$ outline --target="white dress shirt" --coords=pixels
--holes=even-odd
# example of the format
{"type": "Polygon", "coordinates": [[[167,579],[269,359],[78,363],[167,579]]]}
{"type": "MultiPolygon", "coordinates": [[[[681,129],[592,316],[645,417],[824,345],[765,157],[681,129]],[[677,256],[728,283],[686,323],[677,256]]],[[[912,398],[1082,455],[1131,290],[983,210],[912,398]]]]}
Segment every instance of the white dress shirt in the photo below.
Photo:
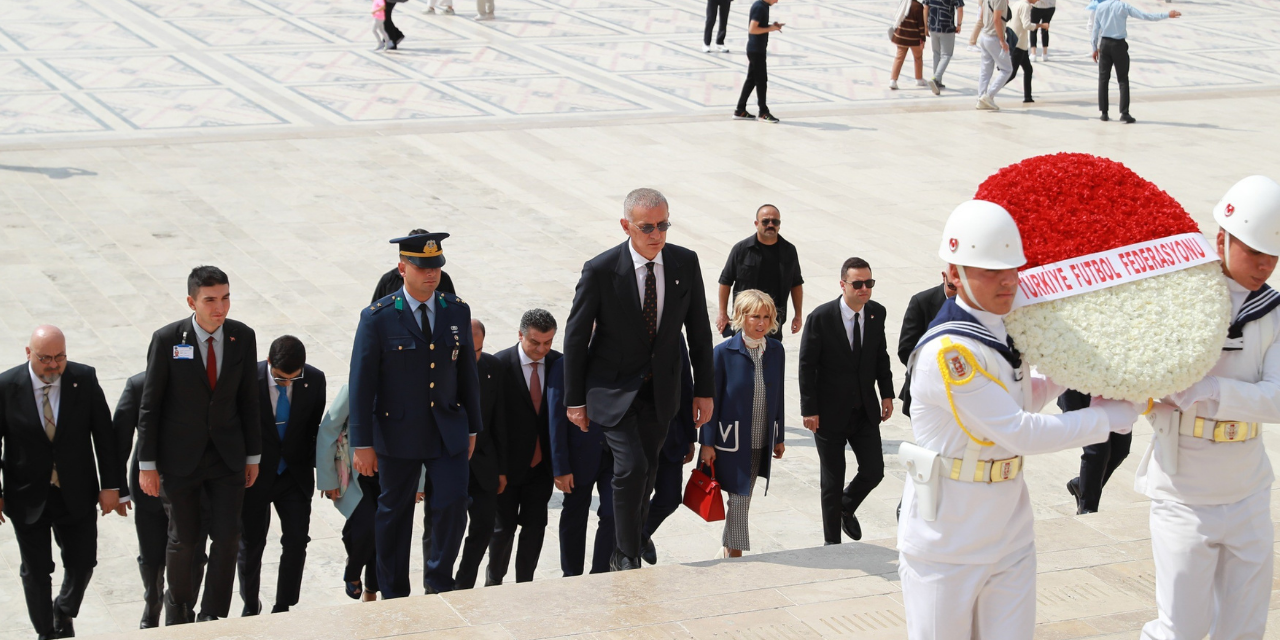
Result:
{"type": "Polygon", "coordinates": [[[29,363],[28,368],[33,387],[36,411],[41,420],[42,430],[44,426],[43,402],[45,393],[44,387],[49,386],[49,400],[54,416],[55,430],[59,415],[62,381],[61,376],[53,383],[47,384],[37,376],[29,363]]]}
{"type": "MultiPolygon", "coordinates": [[[[653,271],[656,281],[656,312],[657,318],[654,329],[660,327],[664,305],[665,284],[663,260],[662,252],[659,252],[653,260],[653,271]]],[[[643,311],[645,288],[645,281],[647,273],[646,264],[650,261],[637,252],[632,242],[628,241],[627,245],[635,267],[641,308],[643,311]]]]}
{"type": "Polygon", "coordinates": [[[413,316],[415,322],[419,322],[418,308],[425,304],[428,326],[424,332],[429,338],[434,330],[434,321],[436,311],[434,301],[434,293],[426,302],[419,301],[409,294],[405,286],[401,292],[405,299],[409,309],[413,316]]]}
{"type": "MultiPolygon", "coordinates": [[[[272,416],[276,415],[279,392],[279,384],[272,378],[268,384],[268,391],[270,400],[272,416]]],[[[295,382],[286,387],[286,397],[292,404],[292,393],[295,382]]]]}
{"type": "Polygon", "coordinates": [[[202,361],[207,368],[207,362],[208,338],[213,337],[213,348],[215,356],[216,375],[219,380],[224,357],[223,358],[225,342],[223,326],[221,325],[211,334],[200,327],[193,313],[191,320],[196,338],[195,345],[202,361]]]}
{"type": "Polygon", "coordinates": [[[848,343],[852,349],[853,344],[854,330],[854,317],[858,318],[859,337],[864,344],[866,320],[865,304],[861,310],[856,311],[852,310],[842,296],[840,300],[840,309],[843,322],[848,343]]]}
{"type": "Polygon", "coordinates": [[[522,344],[517,344],[521,368],[526,386],[526,391],[530,390],[531,378],[534,367],[538,368],[540,386],[544,391],[546,387],[545,367],[545,358],[540,360],[535,361],[528,356],[522,344]]]}

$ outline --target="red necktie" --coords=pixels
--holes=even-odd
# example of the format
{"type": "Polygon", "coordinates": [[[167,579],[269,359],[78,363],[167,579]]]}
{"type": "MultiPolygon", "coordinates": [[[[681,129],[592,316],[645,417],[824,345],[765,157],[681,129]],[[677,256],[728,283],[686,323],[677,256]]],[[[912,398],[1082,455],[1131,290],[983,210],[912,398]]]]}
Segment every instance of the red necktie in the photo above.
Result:
{"type": "Polygon", "coordinates": [[[206,359],[208,379],[211,391],[216,387],[217,379],[217,362],[213,344],[215,339],[211,335],[206,341],[208,345],[206,359]]]}
{"type": "MultiPolygon", "coordinates": [[[[532,370],[529,385],[530,397],[536,414],[540,414],[542,395],[539,375],[538,374],[538,363],[536,362],[530,364],[532,370]]],[[[535,447],[530,464],[531,468],[536,466],[542,461],[542,454],[540,444],[540,438],[535,438],[535,447]]]]}

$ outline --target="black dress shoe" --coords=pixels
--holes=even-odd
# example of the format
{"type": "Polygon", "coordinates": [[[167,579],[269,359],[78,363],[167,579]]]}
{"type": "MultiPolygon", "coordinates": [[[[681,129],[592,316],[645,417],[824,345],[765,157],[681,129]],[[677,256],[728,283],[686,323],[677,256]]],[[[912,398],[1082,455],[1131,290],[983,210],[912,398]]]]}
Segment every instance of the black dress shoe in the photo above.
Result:
{"type": "Polygon", "coordinates": [[[896,520],[900,521],[900,517],[902,505],[902,501],[900,500],[896,510],[896,520]]]}
{"type": "Polygon", "coordinates": [[[62,610],[55,600],[53,611],[53,632],[52,637],[57,638],[75,638],[75,633],[73,623],[73,618],[67,615],[62,610]]]}
{"type": "Polygon", "coordinates": [[[853,512],[843,512],[841,516],[841,527],[845,534],[849,536],[852,540],[859,541],[862,537],[862,533],[859,522],[853,512]]]}
{"type": "Polygon", "coordinates": [[[638,569],[641,567],[639,558],[629,558],[622,554],[623,553],[616,548],[609,561],[609,567],[610,571],[622,571],[638,569]]]}
{"type": "Polygon", "coordinates": [[[1127,124],[1131,124],[1136,123],[1136,119],[1126,113],[1121,115],[1121,121],[1127,124]]]}
{"type": "Polygon", "coordinates": [[[263,608],[263,605],[260,599],[256,602],[256,608],[251,608],[247,602],[243,608],[241,616],[242,617],[256,616],[260,614],[263,608]]]}
{"type": "Polygon", "coordinates": [[[139,624],[139,629],[159,628],[159,619],[152,621],[153,620],[142,619],[139,624]]]}
{"type": "Polygon", "coordinates": [[[289,606],[283,605],[273,605],[271,612],[271,614],[289,612],[289,606]]]}
{"type": "Polygon", "coordinates": [[[656,548],[652,540],[651,539],[647,539],[641,554],[641,559],[651,565],[655,565],[657,561],[656,548]]]}
{"type": "Polygon", "coordinates": [[[1109,116],[1106,112],[1102,112],[1100,118],[1100,120],[1105,122],[1110,120],[1109,116]]]}
{"type": "Polygon", "coordinates": [[[428,584],[425,587],[425,594],[428,595],[437,594],[440,592],[428,584]]]}
{"type": "Polygon", "coordinates": [[[1080,481],[1079,476],[1068,481],[1067,486],[1068,493],[1075,498],[1077,505],[1077,515],[1081,514],[1083,511],[1080,486],[1080,481]]]}
{"type": "Polygon", "coordinates": [[[219,619],[216,615],[201,613],[196,617],[196,622],[202,622],[215,621],[219,619]]]}

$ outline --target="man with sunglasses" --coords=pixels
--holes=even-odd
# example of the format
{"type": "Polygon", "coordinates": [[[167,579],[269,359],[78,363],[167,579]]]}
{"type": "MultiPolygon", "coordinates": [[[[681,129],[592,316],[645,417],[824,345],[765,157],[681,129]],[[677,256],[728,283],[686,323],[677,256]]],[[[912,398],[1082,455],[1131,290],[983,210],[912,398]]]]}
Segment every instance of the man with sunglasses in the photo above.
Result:
{"type": "Polygon", "coordinates": [[[793,301],[795,316],[791,324],[791,334],[800,332],[803,295],[803,280],[795,246],[780,236],[780,212],[776,206],[767,203],[756,210],[756,233],[733,246],[719,279],[719,310],[715,325],[725,338],[732,336],[728,314],[731,295],[735,297],[741,291],[755,289],[763,291],[773,299],[778,313],[778,329],[768,336],[782,341],[786,317],[786,308],[788,295],[793,301]]]}
{"type": "Polygon", "coordinates": [[[282,547],[272,613],[285,612],[298,602],[309,538],[312,494],[315,487],[316,440],[326,401],[326,382],[324,372],[306,363],[306,351],[302,341],[291,335],[283,335],[274,340],[269,348],[267,359],[258,363],[262,455],[258,479],[245,493],[242,511],[242,533],[238,559],[240,594],[244,604],[241,616],[261,614],[262,604],[258,597],[263,554],[266,544],[273,505],[280,521],[282,547]]]}
{"type": "Polygon", "coordinates": [[[820,496],[825,544],[840,544],[842,531],[854,540],[861,540],[862,532],[854,511],[880,482],[885,472],[879,423],[892,416],[894,394],[891,366],[885,335],[886,308],[870,300],[875,283],[869,263],[855,256],[842,263],[840,285],[842,296],[818,307],[810,314],[801,339],[799,362],[801,409],[804,427],[813,432],[820,463],[820,496]],[[845,486],[845,443],[853,449],[858,465],[856,476],[845,486]]]}
{"type": "MultiPolygon", "coordinates": [[[[941,273],[942,284],[917,293],[910,299],[903,320],[898,348],[898,357],[905,366],[912,352],[945,301],[955,296],[957,291],[956,285],[951,282],[945,271],[941,273]]],[[[899,397],[902,402],[902,413],[909,417],[911,401],[910,392],[911,374],[908,368],[899,397]]]]}
{"type": "Polygon", "coordinates": [[[585,262],[566,326],[564,342],[564,398],[567,419],[585,433],[593,422],[601,427],[614,459],[613,498],[617,548],[609,562],[612,571],[640,568],[643,530],[657,476],[660,452],[680,403],[683,328],[694,378],[693,420],[696,428],[711,419],[714,377],[710,326],[698,257],[693,251],[666,243],[666,233],[670,226],[668,201],[659,191],[642,188],[627,194],[620,223],[629,239],[585,262]]]}

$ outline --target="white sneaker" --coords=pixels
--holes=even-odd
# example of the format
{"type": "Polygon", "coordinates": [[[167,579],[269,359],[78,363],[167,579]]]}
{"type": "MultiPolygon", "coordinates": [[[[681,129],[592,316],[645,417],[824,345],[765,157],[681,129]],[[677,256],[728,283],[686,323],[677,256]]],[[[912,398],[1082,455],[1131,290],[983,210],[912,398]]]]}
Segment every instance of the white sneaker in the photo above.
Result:
{"type": "Polygon", "coordinates": [[[996,104],[993,97],[989,96],[984,96],[983,99],[988,106],[989,110],[996,111],[1000,111],[1000,107],[996,104]]]}
{"type": "Polygon", "coordinates": [[[976,105],[976,109],[981,110],[994,111],[998,111],[999,107],[989,98],[986,96],[980,96],[976,105]]]}
{"type": "Polygon", "coordinates": [[[436,12],[434,8],[432,7],[428,7],[424,12],[424,14],[429,15],[434,15],[436,12]]]}
{"type": "Polygon", "coordinates": [[[1047,49],[1043,52],[1043,53],[1041,57],[1041,61],[1045,62],[1049,61],[1049,55],[1047,49]]]}
{"type": "Polygon", "coordinates": [[[478,14],[472,18],[476,21],[487,21],[493,19],[493,15],[482,14],[478,14]]]}
{"type": "Polygon", "coordinates": [[[712,52],[712,49],[710,45],[706,45],[704,44],[702,48],[703,52],[708,53],[712,52]]]}
{"type": "Polygon", "coordinates": [[[445,15],[454,15],[455,13],[454,9],[451,7],[444,7],[442,10],[442,14],[445,15]]]}
{"type": "Polygon", "coordinates": [[[940,88],[939,84],[935,78],[930,78],[927,82],[927,84],[934,95],[940,95],[940,88]]]}
{"type": "Polygon", "coordinates": [[[920,87],[924,87],[929,86],[929,82],[923,79],[916,79],[916,86],[920,87]]]}
{"type": "Polygon", "coordinates": [[[1034,58],[1035,63],[1036,62],[1043,62],[1043,56],[1039,54],[1036,54],[1034,58]]]}
{"type": "Polygon", "coordinates": [[[730,48],[725,45],[718,45],[717,50],[718,52],[722,53],[726,53],[730,52],[730,48]]]}
{"type": "Polygon", "coordinates": [[[973,52],[977,52],[981,53],[982,49],[975,45],[968,45],[967,47],[967,51],[973,52]]]}
{"type": "Polygon", "coordinates": [[[898,85],[896,80],[890,80],[889,84],[889,88],[892,90],[898,90],[898,85]]]}

